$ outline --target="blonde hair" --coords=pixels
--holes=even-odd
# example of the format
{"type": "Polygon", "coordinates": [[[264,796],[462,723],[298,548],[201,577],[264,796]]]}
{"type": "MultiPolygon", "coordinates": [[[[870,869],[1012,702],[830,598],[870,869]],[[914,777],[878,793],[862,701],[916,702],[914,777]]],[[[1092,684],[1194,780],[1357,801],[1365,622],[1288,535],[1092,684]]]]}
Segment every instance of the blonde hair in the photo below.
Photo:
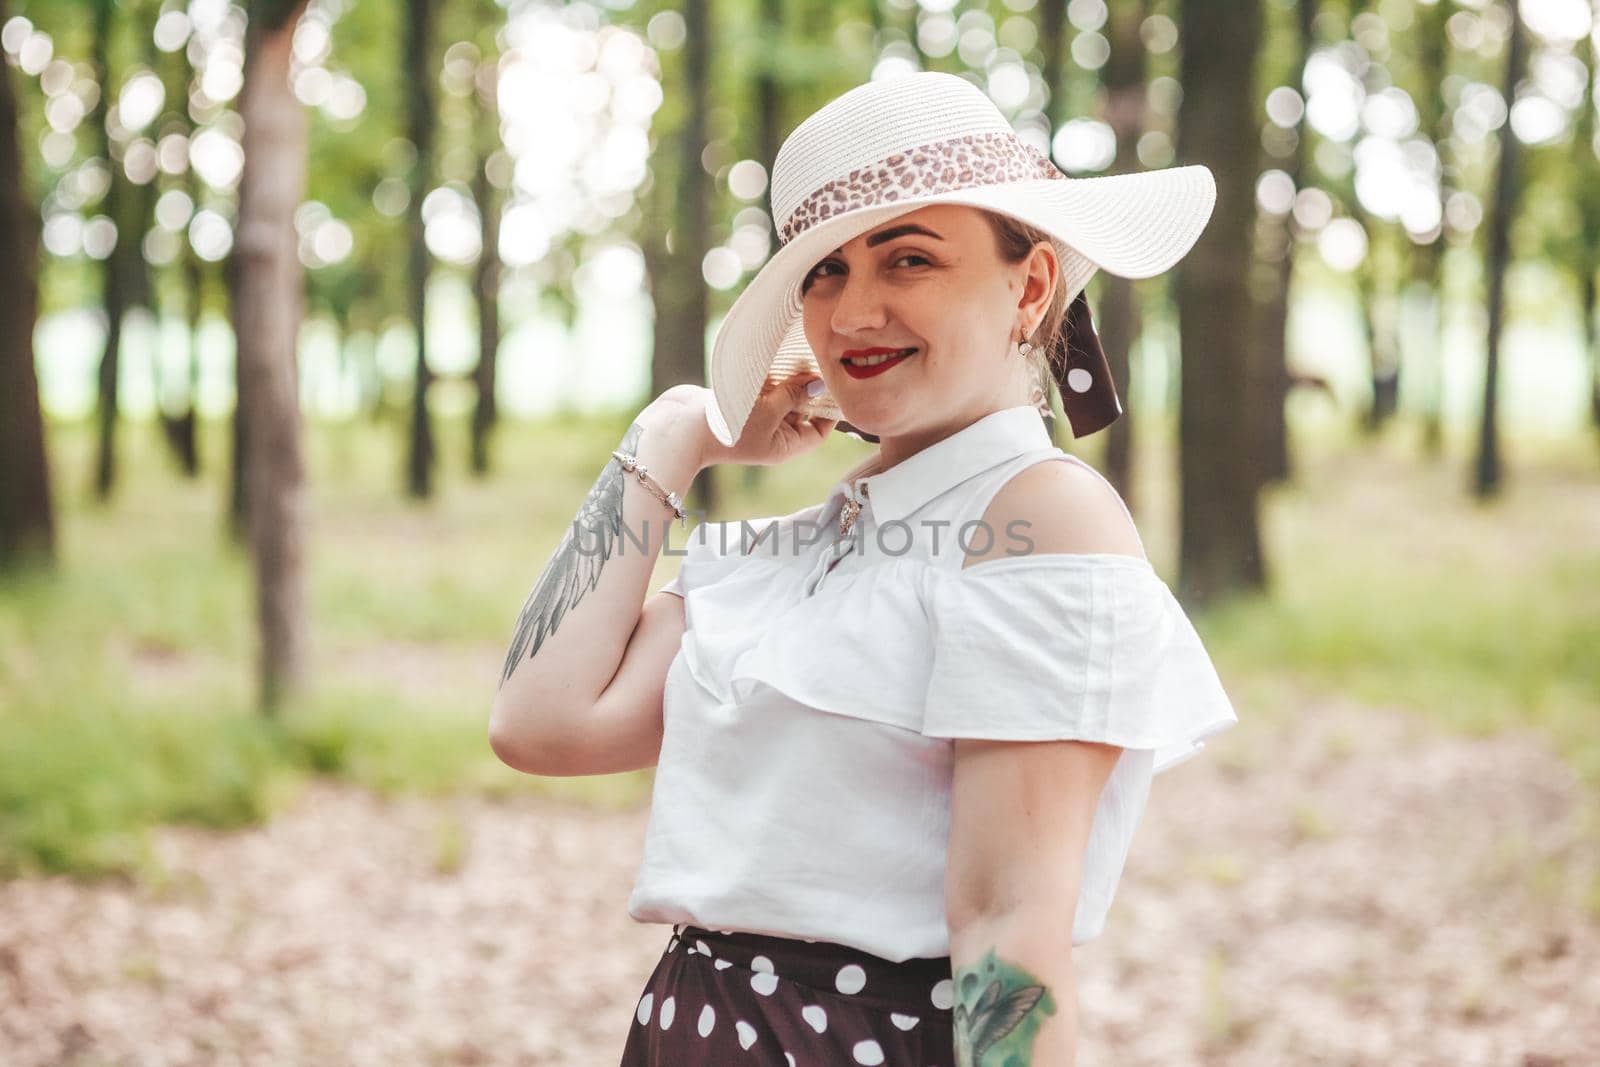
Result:
{"type": "MultiPolygon", "coordinates": [[[[1032,371],[1033,393],[1030,399],[1048,414],[1050,393],[1055,381],[1053,369],[1065,356],[1068,295],[1058,276],[1055,289],[1045,315],[1029,340],[1033,346],[1027,357],[1032,371]]],[[[1022,262],[1037,244],[1043,242],[1055,245],[1050,235],[1011,216],[986,209],[979,209],[988,221],[995,236],[999,255],[1004,262],[1013,264],[1022,262]]]]}

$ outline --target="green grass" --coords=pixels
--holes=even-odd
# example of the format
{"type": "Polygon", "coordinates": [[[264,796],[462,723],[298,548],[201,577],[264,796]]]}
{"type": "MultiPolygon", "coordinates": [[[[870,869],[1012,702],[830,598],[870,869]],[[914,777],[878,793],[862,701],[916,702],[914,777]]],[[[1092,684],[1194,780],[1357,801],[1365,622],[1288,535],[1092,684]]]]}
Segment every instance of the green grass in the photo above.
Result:
{"type": "MultiPolygon", "coordinates": [[[[311,776],[329,776],[384,792],[538,792],[597,806],[634,806],[648,795],[650,772],[582,779],[540,779],[511,772],[487,749],[487,718],[512,621],[575,509],[628,424],[624,416],[506,425],[498,438],[496,474],[481,483],[465,475],[465,427],[456,420],[441,424],[438,493],[425,504],[402,495],[403,429],[392,422],[310,426],[307,565],[312,691],[273,721],[255,713],[253,602],[248,559],[225,535],[227,427],[206,426],[203,478],[183,480],[149,425],[125,425],[120,438],[122,477],[114,499],[102,507],[89,498],[93,437],[88,424],[52,425],[50,446],[60,525],[60,566],[0,581],[0,876],[39,871],[160,876],[149,848],[149,827],[169,821],[238,828],[267,818],[311,776]]],[[[1600,699],[1600,500],[1595,453],[1576,447],[1510,460],[1508,498],[1482,509],[1465,496],[1461,458],[1435,468],[1412,459],[1399,441],[1360,443],[1316,427],[1300,433],[1301,481],[1267,500],[1263,520],[1275,594],[1195,616],[1243,718],[1285,714],[1319,691],[1413,709],[1452,729],[1483,732],[1521,723],[1548,732],[1590,780],[1600,779],[1600,733],[1591,722],[1600,699]]],[[[763,472],[755,483],[729,470],[716,517],[784,513],[813,501],[870,447],[838,435],[815,454],[763,472]]],[[[1135,501],[1145,539],[1162,573],[1172,576],[1174,509],[1165,430],[1147,425],[1135,501]]],[[[451,827],[441,825],[437,864],[456,863],[451,827]]],[[[656,582],[665,582],[677,564],[663,561],[656,582]]]]}
{"type": "Polygon", "coordinates": [[[1465,494],[1462,460],[1431,468],[1420,465],[1393,442],[1381,442],[1352,453],[1311,460],[1303,487],[1275,494],[1264,509],[1272,566],[1272,595],[1224,605],[1198,621],[1225,680],[1237,679],[1252,713],[1294,712],[1280,698],[1290,694],[1340,695],[1362,703],[1412,709],[1448,729],[1482,736],[1513,725],[1545,731],[1589,785],[1600,780],[1600,531],[1600,454],[1583,448],[1543,458],[1539,466],[1510,469],[1505,497],[1483,506],[1465,494]]]}

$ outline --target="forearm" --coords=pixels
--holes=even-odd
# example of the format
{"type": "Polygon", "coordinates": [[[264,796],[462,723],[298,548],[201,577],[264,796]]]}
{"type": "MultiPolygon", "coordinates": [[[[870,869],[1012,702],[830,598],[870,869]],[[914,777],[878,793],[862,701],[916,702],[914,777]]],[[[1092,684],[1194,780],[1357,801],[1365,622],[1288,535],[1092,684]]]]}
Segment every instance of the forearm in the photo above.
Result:
{"type": "MultiPolygon", "coordinates": [[[[517,620],[503,668],[494,713],[502,728],[526,731],[539,727],[530,717],[557,719],[571,710],[591,708],[616,673],[641,612],[653,566],[669,536],[680,552],[687,534],[669,507],[606,453],[603,469],[532,589],[517,620]]],[[[614,448],[635,455],[662,489],[683,495],[702,466],[696,427],[671,408],[652,405],[641,412],[614,448]]]]}
{"type": "Polygon", "coordinates": [[[1076,1062],[1077,1000],[1071,941],[1072,909],[1055,906],[1031,906],[963,920],[950,928],[954,993],[955,1037],[958,1067],[997,1067],[1016,1064],[1032,1067],[1072,1067],[1076,1062]]]}

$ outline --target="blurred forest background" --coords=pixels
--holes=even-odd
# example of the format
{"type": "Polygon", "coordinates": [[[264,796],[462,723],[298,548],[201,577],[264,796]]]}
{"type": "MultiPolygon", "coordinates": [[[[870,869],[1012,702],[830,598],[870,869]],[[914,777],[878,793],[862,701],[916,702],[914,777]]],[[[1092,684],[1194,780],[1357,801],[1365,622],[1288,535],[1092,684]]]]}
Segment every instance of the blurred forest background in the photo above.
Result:
{"type": "MultiPolygon", "coordinates": [[[[1579,1063],[1600,1046],[1600,980],[1575,966],[1600,921],[1600,298],[1600,14],[1592,0],[609,0],[0,0],[0,877],[0,1061],[208,1063],[270,1048],[283,1061],[593,1063],[613,1057],[659,940],[621,915],[651,774],[537,781],[498,765],[486,746],[487,715],[514,615],[605,459],[639,408],[674,383],[704,383],[707,344],[741,286],[777,248],[766,171],[786,133],[810,112],[861,81],[929,68],[971,77],[1029,140],[1075,177],[1204,162],[1219,181],[1216,216],[1181,268],[1148,282],[1096,276],[1088,291],[1128,414],[1081,446],[1058,417],[1051,433],[1107,473],[1135,509],[1153,559],[1200,625],[1243,721],[1153,804],[1148,837],[1189,851],[1129,867],[1132,899],[1108,931],[1105,969],[1084,979],[1088,1063],[1579,1063]],[[1140,893],[1157,907],[1216,918],[1182,996],[1160,980],[1183,924],[1139,948],[1140,893]],[[612,965],[527,1013],[508,993],[547,989],[552,954],[610,952],[612,965]],[[395,895],[399,938],[372,911],[411,878],[460,891],[423,918],[395,895]],[[1210,814],[1193,839],[1161,824],[1167,806],[1210,814]],[[364,922],[376,927],[337,950],[283,948],[316,927],[324,948],[364,922]],[[411,978],[380,997],[385,938],[411,978]],[[330,995],[330,973],[355,957],[372,965],[330,995]],[[61,951],[88,923],[101,933],[75,963],[61,951]],[[224,982],[214,967],[223,940],[239,972],[224,982]],[[479,943],[534,936],[510,957],[479,943]],[[1446,938],[1439,901],[1465,916],[1446,938]]],[[[784,513],[808,504],[869,446],[838,436],[793,465],[703,471],[688,500],[711,517],[784,513]]]]}

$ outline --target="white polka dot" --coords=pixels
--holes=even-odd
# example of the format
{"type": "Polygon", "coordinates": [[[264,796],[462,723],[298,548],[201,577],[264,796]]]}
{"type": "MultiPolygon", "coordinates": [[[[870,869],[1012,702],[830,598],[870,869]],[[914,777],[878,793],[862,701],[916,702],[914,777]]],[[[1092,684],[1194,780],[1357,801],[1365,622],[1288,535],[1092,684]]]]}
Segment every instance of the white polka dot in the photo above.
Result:
{"type": "Polygon", "coordinates": [[[672,951],[675,950],[679,943],[679,939],[674,935],[669,942],[668,951],[672,951]]]}
{"type": "Polygon", "coordinates": [[[796,1067],[796,1063],[795,1059],[791,1053],[785,1051],[784,1054],[787,1065],[787,1067],[796,1067]]]}
{"type": "Polygon", "coordinates": [[[838,991],[845,994],[854,994],[859,992],[864,988],[866,980],[864,969],[857,964],[850,964],[841,968],[836,975],[835,984],[838,991]]]}
{"type": "Polygon", "coordinates": [[[702,940],[696,940],[696,947],[698,951],[708,956],[713,955],[706,943],[702,940]]]}
{"type": "Polygon", "coordinates": [[[750,969],[754,971],[768,973],[774,973],[774,966],[771,960],[763,955],[758,955],[751,960],[750,969]]]}
{"type": "Polygon", "coordinates": [[[756,1040],[757,1036],[756,1029],[744,1020],[739,1020],[736,1024],[736,1029],[741,1047],[747,1051],[756,1040]]]}
{"type": "Polygon", "coordinates": [[[718,959],[714,961],[714,967],[719,970],[726,969],[732,966],[731,961],[723,959],[718,959]]]}
{"type": "Polygon", "coordinates": [[[802,1010],[802,1017],[818,1034],[823,1033],[827,1027],[827,1018],[824,1009],[818,1005],[807,1005],[802,1010]]]}
{"type": "Polygon", "coordinates": [[[662,1002],[659,1013],[659,1023],[662,1030],[669,1029],[675,1016],[675,997],[669,997],[662,1002]]]}
{"type": "Polygon", "coordinates": [[[1067,375],[1067,383],[1072,390],[1079,393],[1087,392],[1093,384],[1093,378],[1090,372],[1083,368],[1072,368],[1067,375]]]}
{"type": "Polygon", "coordinates": [[[636,1015],[638,1022],[642,1025],[647,1024],[651,1015],[653,1000],[653,994],[648,992],[644,994],[638,1005],[636,1015]]]}
{"type": "Polygon", "coordinates": [[[730,935],[735,931],[727,930],[722,930],[719,932],[725,935],[730,935]]]}
{"type": "Polygon", "coordinates": [[[710,1034],[715,1024],[715,1012],[712,1006],[707,1003],[702,1010],[697,1023],[697,1030],[700,1036],[704,1037],[710,1034]]]}
{"type": "Polygon", "coordinates": [[[935,1007],[941,1010],[947,1010],[951,1008],[953,1003],[953,983],[951,979],[943,979],[934,986],[931,993],[931,1001],[935,1007]]]}
{"type": "Polygon", "coordinates": [[[919,1017],[897,1013],[891,1013],[891,1019],[894,1025],[899,1029],[903,1031],[908,1031],[915,1027],[920,1021],[919,1017]]]}
{"type": "Polygon", "coordinates": [[[870,1066],[883,1064],[885,1059],[882,1047],[874,1040],[869,1039],[858,1042],[854,1046],[852,1052],[853,1057],[856,1063],[870,1066]]]}
{"type": "Polygon", "coordinates": [[[751,976],[751,989],[764,996],[769,996],[776,990],[779,979],[775,974],[759,972],[751,976]]]}

